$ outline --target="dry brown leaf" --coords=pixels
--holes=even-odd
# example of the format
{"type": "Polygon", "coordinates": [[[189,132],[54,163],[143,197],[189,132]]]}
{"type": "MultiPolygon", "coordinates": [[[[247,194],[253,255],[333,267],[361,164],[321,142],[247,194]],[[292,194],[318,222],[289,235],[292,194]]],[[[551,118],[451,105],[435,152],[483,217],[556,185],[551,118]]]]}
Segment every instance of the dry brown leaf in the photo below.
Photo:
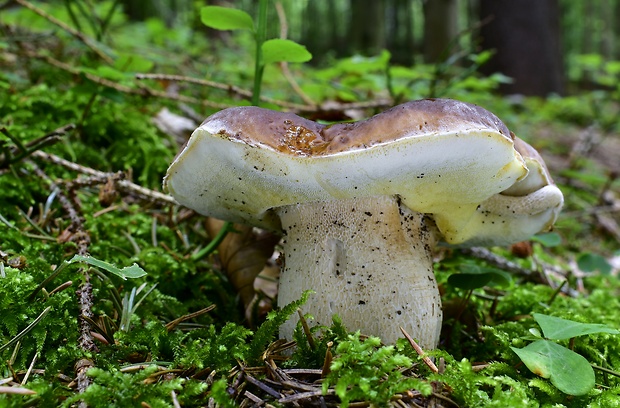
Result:
{"type": "MultiPolygon", "coordinates": [[[[278,236],[266,231],[257,231],[251,227],[240,224],[233,224],[234,232],[229,232],[217,249],[217,255],[220,262],[220,266],[239,295],[246,309],[251,305],[256,293],[254,283],[257,276],[265,267],[268,259],[272,256],[275,246],[279,240],[278,236]]],[[[206,230],[210,237],[215,237],[225,222],[212,218],[207,218],[205,222],[206,230]]]]}

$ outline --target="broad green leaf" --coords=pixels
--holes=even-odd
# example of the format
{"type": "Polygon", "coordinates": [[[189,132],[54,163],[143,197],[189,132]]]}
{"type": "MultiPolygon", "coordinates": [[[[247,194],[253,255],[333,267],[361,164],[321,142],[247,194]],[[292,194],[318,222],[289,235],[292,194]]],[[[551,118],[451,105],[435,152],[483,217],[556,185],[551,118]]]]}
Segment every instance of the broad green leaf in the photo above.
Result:
{"type": "Polygon", "coordinates": [[[554,232],[546,233],[536,235],[531,238],[534,241],[539,243],[545,247],[555,247],[561,244],[562,239],[561,239],[560,235],[554,232]]]}
{"type": "Polygon", "coordinates": [[[254,31],[254,24],[250,15],[242,10],[218,6],[206,6],[201,8],[201,19],[202,23],[211,28],[222,30],[231,30],[244,29],[254,31]]]}
{"type": "Polygon", "coordinates": [[[468,290],[472,290],[491,284],[499,285],[500,286],[509,284],[510,280],[510,275],[505,272],[498,269],[486,267],[482,267],[472,264],[463,264],[461,267],[461,273],[452,274],[448,278],[448,284],[461,289],[468,290]]]}
{"type": "Polygon", "coordinates": [[[620,334],[620,331],[602,324],[598,324],[582,323],[560,318],[537,313],[533,313],[533,317],[540,326],[545,337],[549,339],[561,340],[589,334],[603,333],[616,334],[620,334]]]}
{"type": "Polygon", "coordinates": [[[591,272],[598,271],[603,274],[609,274],[613,268],[611,266],[603,256],[596,254],[587,252],[587,253],[581,253],[577,259],[577,264],[580,270],[587,272],[591,272]]]}
{"type": "Polygon", "coordinates": [[[531,371],[538,376],[549,379],[554,386],[564,393],[577,396],[586,394],[595,386],[595,378],[593,369],[587,360],[582,356],[566,348],[548,340],[538,340],[521,349],[511,347],[527,367],[531,371]]]}
{"type": "Polygon", "coordinates": [[[154,64],[152,61],[135,54],[133,55],[123,55],[117,59],[114,63],[115,68],[124,72],[148,72],[153,68],[154,64]]]}
{"type": "Polygon", "coordinates": [[[113,67],[109,66],[99,66],[93,73],[98,76],[115,81],[121,81],[128,78],[127,74],[113,67]]]}
{"type": "Polygon", "coordinates": [[[138,278],[146,275],[146,273],[141,267],[134,263],[133,265],[120,269],[113,265],[104,261],[88,256],[75,255],[72,259],[68,261],[69,263],[80,262],[84,262],[88,264],[102,269],[118,276],[125,280],[129,278],[138,278]]]}
{"type": "Polygon", "coordinates": [[[266,41],[262,44],[263,64],[267,64],[277,62],[289,62],[300,63],[308,61],[312,58],[311,53],[303,46],[291,40],[279,39],[272,39],[266,41]]]}
{"type": "Polygon", "coordinates": [[[457,273],[449,276],[447,281],[449,285],[461,289],[467,290],[471,290],[483,287],[490,283],[493,279],[493,275],[489,273],[481,274],[471,274],[457,273]]]}

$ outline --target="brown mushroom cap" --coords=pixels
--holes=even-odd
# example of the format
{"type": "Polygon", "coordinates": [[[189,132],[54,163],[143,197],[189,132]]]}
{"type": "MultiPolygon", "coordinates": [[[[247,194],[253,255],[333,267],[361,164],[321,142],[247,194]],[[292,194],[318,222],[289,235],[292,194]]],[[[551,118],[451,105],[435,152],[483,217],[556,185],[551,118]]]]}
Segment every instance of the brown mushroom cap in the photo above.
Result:
{"type": "Polygon", "coordinates": [[[252,106],[231,108],[217,112],[202,123],[201,128],[223,136],[232,141],[239,141],[252,146],[266,147],[287,155],[321,157],[364,149],[413,137],[446,134],[458,132],[487,131],[495,131],[509,139],[514,139],[514,135],[508,130],[502,121],[490,112],[476,105],[445,99],[427,99],[401,104],[363,121],[325,125],[300,117],[292,113],[274,111],[252,106]]]}
{"type": "Polygon", "coordinates": [[[223,110],[211,116],[195,131],[184,149],[169,168],[165,183],[169,191],[180,203],[207,215],[276,230],[280,228],[279,221],[270,210],[281,206],[299,203],[385,195],[399,196],[403,204],[414,211],[434,215],[435,220],[446,241],[453,242],[481,202],[507,189],[528,173],[520,154],[515,151],[511,134],[502,122],[493,114],[477,106],[448,99],[430,99],[405,103],[364,121],[326,126],[313,122],[290,113],[281,113],[255,107],[240,107],[223,110]]]}

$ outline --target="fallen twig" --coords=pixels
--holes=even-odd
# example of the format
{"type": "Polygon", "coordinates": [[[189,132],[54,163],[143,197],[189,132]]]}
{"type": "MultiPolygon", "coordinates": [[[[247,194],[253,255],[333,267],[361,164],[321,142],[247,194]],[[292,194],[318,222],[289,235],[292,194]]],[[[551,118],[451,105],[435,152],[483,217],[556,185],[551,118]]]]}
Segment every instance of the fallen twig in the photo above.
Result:
{"type": "MultiPolygon", "coordinates": [[[[71,240],[76,243],[78,249],[77,253],[82,256],[87,256],[90,243],[90,237],[84,228],[83,220],[78,211],[79,205],[75,202],[75,198],[71,190],[69,193],[73,200],[63,193],[59,186],[36,165],[33,163],[35,173],[49,184],[51,190],[58,191],[57,197],[63,208],[70,218],[71,224],[69,228],[71,235],[71,240]]],[[[94,314],[92,310],[93,304],[93,289],[90,280],[90,275],[85,267],[78,270],[83,275],[83,280],[76,292],[80,311],[80,316],[78,320],[80,334],[78,340],[79,347],[86,352],[96,352],[98,349],[94,342],[89,321],[94,318],[94,314]]],[[[75,368],[77,378],[78,392],[84,392],[91,383],[91,379],[86,374],[89,368],[94,367],[94,363],[91,359],[85,358],[78,361],[75,368]]]]}
{"type": "MultiPolygon", "coordinates": [[[[122,179],[115,180],[116,187],[123,192],[133,194],[146,200],[155,202],[164,205],[177,205],[176,201],[170,196],[166,194],[140,186],[130,181],[122,179]]],[[[103,183],[115,177],[116,173],[107,173],[77,164],[55,155],[39,151],[37,151],[32,156],[61,166],[70,170],[91,176],[98,179],[103,183]]]]}
{"type": "Polygon", "coordinates": [[[422,359],[427,366],[435,373],[438,373],[439,371],[437,367],[432,360],[428,357],[424,351],[415,341],[404,329],[403,327],[399,327],[401,331],[410,344],[422,359]]]}
{"type": "Polygon", "coordinates": [[[164,99],[172,100],[204,106],[218,109],[222,109],[234,106],[233,105],[223,104],[181,95],[175,95],[145,87],[135,88],[121,84],[93,74],[89,72],[84,72],[70,65],[48,56],[29,51],[24,51],[28,57],[40,59],[51,65],[75,75],[82,75],[94,82],[100,85],[108,87],[124,93],[138,95],[146,97],[156,97],[164,99]]]}
{"type": "Polygon", "coordinates": [[[188,320],[198,317],[215,309],[215,305],[211,305],[208,307],[200,310],[180,317],[167,323],[165,326],[167,331],[170,331],[177,327],[181,323],[188,320]]]}
{"type": "MultiPolygon", "coordinates": [[[[550,272],[564,277],[567,273],[559,267],[541,262],[536,263],[542,270],[524,268],[513,262],[482,247],[473,247],[471,248],[461,248],[460,251],[465,254],[482,260],[497,268],[525,278],[538,283],[544,283],[556,289],[551,283],[547,276],[550,272]]],[[[573,297],[577,296],[579,292],[569,287],[565,286],[561,289],[561,292],[573,297]]]]}
{"type": "Polygon", "coordinates": [[[41,16],[53,24],[59,27],[78,39],[88,47],[103,60],[108,64],[112,64],[114,63],[113,59],[96,46],[93,41],[84,34],[76,30],[42,10],[26,0],[15,0],[15,2],[32,11],[41,16]]]}
{"type": "MultiPolygon", "coordinates": [[[[246,99],[251,99],[253,93],[233,85],[224,84],[213,81],[179,75],[153,74],[140,73],[135,75],[135,78],[139,80],[149,79],[154,80],[161,80],[191,83],[222,90],[236,94],[245,98],[246,99]]],[[[307,111],[315,109],[310,105],[302,105],[278,100],[267,97],[261,96],[261,101],[267,102],[288,109],[295,111],[307,111]]]]}
{"type": "Polygon", "coordinates": [[[2,147],[3,153],[0,154],[0,168],[8,168],[10,165],[20,161],[31,155],[36,151],[56,143],[61,140],[61,136],[71,129],[75,128],[75,125],[70,124],[57,129],[50,133],[23,145],[20,140],[12,135],[7,128],[4,127],[0,128],[0,132],[10,139],[14,144],[14,146],[6,147],[2,147]]]}
{"type": "Polygon", "coordinates": [[[11,346],[16,343],[33,329],[36,325],[40,323],[41,321],[47,314],[51,310],[51,306],[49,306],[43,310],[39,316],[35,319],[25,328],[21,332],[14,336],[11,340],[0,347],[0,351],[1,351],[11,346]]]}
{"type": "MultiPolygon", "coordinates": [[[[289,83],[291,87],[300,98],[309,106],[316,110],[317,105],[300,87],[290,71],[288,62],[284,61],[279,63],[280,68],[284,76],[289,83]]],[[[288,25],[285,12],[281,2],[276,0],[275,7],[280,25],[280,39],[287,39],[288,25]]]]}

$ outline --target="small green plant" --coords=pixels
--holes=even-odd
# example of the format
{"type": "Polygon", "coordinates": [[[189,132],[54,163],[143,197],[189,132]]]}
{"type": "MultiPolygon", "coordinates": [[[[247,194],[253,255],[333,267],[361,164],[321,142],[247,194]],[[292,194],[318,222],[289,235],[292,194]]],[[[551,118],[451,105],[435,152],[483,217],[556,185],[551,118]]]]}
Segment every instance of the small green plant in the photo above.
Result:
{"type": "Polygon", "coordinates": [[[120,269],[112,264],[95,258],[90,256],[75,255],[72,259],[66,262],[70,263],[79,262],[83,262],[88,264],[102,269],[108,272],[120,277],[124,280],[131,278],[138,278],[146,275],[146,272],[139,266],[135,263],[131,266],[120,269]]]}
{"type": "Polygon", "coordinates": [[[554,386],[564,393],[577,396],[586,394],[594,387],[595,377],[593,369],[589,362],[582,356],[567,348],[551,340],[558,340],[573,339],[579,336],[601,333],[620,334],[620,331],[601,324],[586,324],[534,312],[533,317],[539,325],[542,331],[542,335],[537,329],[529,329],[534,336],[534,341],[522,349],[511,347],[528,369],[538,376],[549,379],[554,386]]]}
{"type": "Polygon", "coordinates": [[[284,39],[274,39],[266,40],[267,14],[268,0],[260,0],[259,7],[259,14],[256,27],[249,14],[241,10],[217,6],[206,6],[201,9],[201,20],[206,26],[219,30],[249,30],[254,35],[256,47],[255,58],[254,86],[253,91],[252,104],[258,107],[263,73],[266,64],[278,62],[305,62],[310,60],[312,56],[305,47],[293,41],[284,39]]]}
{"type": "Polygon", "coordinates": [[[612,272],[612,267],[606,259],[602,255],[594,253],[588,252],[581,252],[578,256],[576,261],[579,269],[585,272],[593,272],[597,271],[604,275],[608,275],[612,272]]]}

